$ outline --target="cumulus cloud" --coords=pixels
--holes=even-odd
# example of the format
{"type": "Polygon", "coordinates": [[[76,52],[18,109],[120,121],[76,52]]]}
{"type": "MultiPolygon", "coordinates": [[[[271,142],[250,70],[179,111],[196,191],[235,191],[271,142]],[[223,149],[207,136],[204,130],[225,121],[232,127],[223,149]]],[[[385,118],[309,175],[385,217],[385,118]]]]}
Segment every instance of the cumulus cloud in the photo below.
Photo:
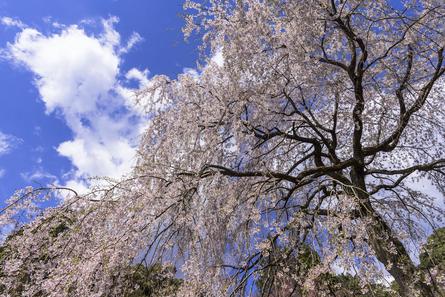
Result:
{"type": "MultiPolygon", "coordinates": [[[[132,90],[123,87],[119,77],[123,76],[120,68],[123,54],[129,51],[141,38],[137,33],[133,34],[126,43],[122,43],[120,34],[113,28],[118,18],[112,17],[102,21],[102,32],[98,35],[89,34],[83,26],[88,26],[88,24],[61,26],[57,28],[57,32],[47,35],[34,28],[25,27],[16,36],[15,41],[7,45],[6,54],[8,59],[27,68],[34,74],[35,84],[48,114],[55,113],[62,115],[73,134],[73,138],[62,143],[56,148],[59,154],[70,159],[75,168],[72,180],[66,183],[79,184],[79,180],[94,176],[108,176],[117,178],[130,171],[134,162],[135,148],[144,122],[142,114],[136,114],[128,105],[128,97],[132,90]],[[127,92],[120,92],[123,88],[127,92]]],[[[147,72],[141,72],[140,76],[130,78],[142,81],[147,80],[147,72]]]]}
{"type": "Polygon", "coordinates": [[[137,83],[137,88],[129,88],[122,85],[117,86],[116,91],[122,98],[125,98],[125,105],[135,113],[140,114],[140,115],[145,113],[144,105],[146,104],[145,100],[142,104],[137,104],[136,91],[149,87],[152,82],[148,79],[149,71],[146,69],[141,71],[141,70],[135,68],[131,68],[125,75],[125,80],[129,82],[133,81],[137,83]]]}
{"type": "Polygon", "coordinates": [[[14,43],[8,46],[10,56],[13,60],[27,66],[36,76],[36,85],[46,106],[47,112],[52,112],[58,107],[67,115],[82,114],[94,111],[98,102],[112,88],[119,70],[119,58],[115,53],[111,44],[105,44],[96,38],[86,35],[85,31],[75,26],[70,26],[59,34],[45,36],[35,29],[28,28],[19,33],[14,43]]]}

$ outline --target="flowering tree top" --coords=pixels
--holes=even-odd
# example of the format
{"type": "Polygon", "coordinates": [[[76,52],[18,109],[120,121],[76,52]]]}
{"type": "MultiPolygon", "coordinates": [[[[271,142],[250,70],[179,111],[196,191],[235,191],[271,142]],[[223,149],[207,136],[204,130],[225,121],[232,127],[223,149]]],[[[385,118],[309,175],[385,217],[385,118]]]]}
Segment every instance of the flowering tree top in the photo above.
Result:
{"type": "MultiPolygon", "coordinates": [[[[33,222],[22,227],[22,235],[10,240],[16,253],[2,262],[4,273],[0,281],[8,290],[17,285],[17,273],[25,268],[29,277],[23,285],[31,297],[41,291],[50,296],[120,296],[132,290],[123,269],[137,263],[174,262],[185,279],[176,294],[183,296],[276,296],[263,290],[259,284],[281,279],[274,275],[277,267],[290,274],[291,293],[315,292],[318,278],[338,267],[357,276],[363,289],[390,274],[398,286],[400,296],[433,296],[438,292],[412,259],[419,241],[424,238],[426,225],[433,228],[442,223],[445,174],[443,76],[444,72],[445,3],[441,0],[406,1],[400,9],[387,1],[331,0],[287,1],[275,0],[199,1],[186,1],[186,36],[198,32],[203,38],[204,64],[197,73],[186,73],[174,79],[163,76],[154,77],[147,88],[138,93],[139,102],[154,116],[141,141],[137,164],[131,176],[121,181],[106,180],[85,196],[74,195],[56,208],[46,211],[33,222]],[[308,246],[317,253],[318,260],[302,279],[290,258],[296,258],[308,246]],[[47,235],[68,215],[70,222],[59,236],[47,235]],[[429,183],[439,194],[418,191],[414,185],[420,181],[429,183]],[[35,255],[45,255],[45,260],[34,260],[35,255]]],[[[43,192],[30,190],[16,195],[3,215],[7,222],[19,211],[30,206],[43,192]]]]}

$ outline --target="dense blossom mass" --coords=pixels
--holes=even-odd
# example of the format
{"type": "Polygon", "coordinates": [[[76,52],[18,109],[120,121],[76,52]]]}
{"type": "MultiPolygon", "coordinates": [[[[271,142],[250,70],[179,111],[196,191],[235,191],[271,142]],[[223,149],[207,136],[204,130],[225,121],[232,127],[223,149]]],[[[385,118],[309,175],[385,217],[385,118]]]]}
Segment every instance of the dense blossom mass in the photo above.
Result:
{"type": "Polygon", "coordinates": [[[441,0],[372,1],[354,0],[209,0],[185,3],[186,18],[185,35],[197,34],[202,37],[203,66],[172,79],[163,75],[152,78],[147,88],[137,94],[138,102],[152,118],[140,144],[137,164],[131,174],[120,180],[102,179],[86,196],[72,192],[59,206],[35,215],[39,202],[64,189],[26,189],[16,193],[2,212],[2,223],[11,226],[23,214],[30,214],[32,221],[18,227],[6,241],[1,254],[1,288],[6,296],[133,296],[135,291],[148,292],[154,288],[148,280],[140,281],[141,270],[156,268],[164,282],[153,296],[389,296],[440,296],[444,291],[444,264],[434,265],[445,255],[433,243],[418,251],[427,234],[443,225],[445,185],[445,128],[444,89],[445,3],[441,0]],[[417,265],[419,253],[423,264],[417,265]]]}

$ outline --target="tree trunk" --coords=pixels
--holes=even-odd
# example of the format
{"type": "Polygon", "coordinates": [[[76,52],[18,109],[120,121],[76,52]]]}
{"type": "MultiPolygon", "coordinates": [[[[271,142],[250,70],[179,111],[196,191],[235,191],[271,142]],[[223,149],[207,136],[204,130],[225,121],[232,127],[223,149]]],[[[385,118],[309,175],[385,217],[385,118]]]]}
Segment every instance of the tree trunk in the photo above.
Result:
{"type": "Polygon", "coordinates": [[[392,276],[399,287],[399,294],[403,297],[411,297],[415,296],[434,297],[432,287],[416,278],[417,269],[411,260],[408,253],[403,244],[393,233],[391,229],[380,215],[375,211],[370,202],[369,195],[366,188],[365,179],[363,172],[363,168],[356,168],[351,171],[351,177],[355,190],[353,189],[354,195],[358,197],[361,205],[361,211],[367,218],[371,218],[372,224],[367,225],[369,239],[369,243],[375,252],[377,258],[385,267],[392,276]]]}

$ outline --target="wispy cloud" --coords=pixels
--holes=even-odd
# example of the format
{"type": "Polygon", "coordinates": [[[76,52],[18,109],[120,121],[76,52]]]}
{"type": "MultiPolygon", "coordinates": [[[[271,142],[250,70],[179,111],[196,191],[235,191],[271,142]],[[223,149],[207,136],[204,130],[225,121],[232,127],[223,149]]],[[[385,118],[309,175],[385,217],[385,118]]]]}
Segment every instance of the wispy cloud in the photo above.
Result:
{"type": "Polygon", "coordinates": [[[122,54],[126,53],[131,50],[134,46],[142,41],[143,41],[143,39],[138,33],[134,32],[130,37],[126,45],[120,49],[119,53],[122,54]]]}
{"type": "Polygon", "coordinates": [[[6,134],[2,132],[0,132],[0,156],[8,153],[22,141],[21,139],[11,135],[6,134]]]}
{"type": "Polygon", "coordinates": [[[5,16],[0,18],[0,23],[5,26],[12,27],[22,28],[22,29],[26,27],[26,26],[23,22],[18,19],[13,18],[5,16]]]}
{"type": "Polygon", "coordinates": [[[55,184],[58,183],[58,177],[45,171],[41,168],[37,169],[37,170],[29,172],[24,172],[20,174],[23,180],[27,182],[27,183],[40,182],[44,180],[45,180],[49,183],[55,184]]]}

